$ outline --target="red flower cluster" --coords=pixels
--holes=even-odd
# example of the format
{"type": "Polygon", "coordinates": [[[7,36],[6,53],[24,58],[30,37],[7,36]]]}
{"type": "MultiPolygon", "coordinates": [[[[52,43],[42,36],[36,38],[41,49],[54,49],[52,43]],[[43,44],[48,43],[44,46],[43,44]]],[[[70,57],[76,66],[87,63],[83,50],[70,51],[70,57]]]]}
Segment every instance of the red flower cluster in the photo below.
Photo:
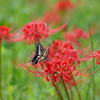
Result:
{"type": "Polygon", "coordinates": [[[37,36],[40,40],[40,38],[47,38],[48,37],[50,33],[48,28],[46,27],[46,23],[39,21],[35,22],[37,21],[33,21],[33,22],[30,23],[30,22],[25,25],[25,27],[20,31],[24,32],[24,39],[30,41],[32,40],[37,41],[37,36]]]}
{"type": "Polygon", "coordinates": [[[50,58],[56,57],[58,54],[62,55],[68,58],[70,58],[74,60],[77,60],[78,62],[79,58],[79,57],[77,53],[74,49],[74,46],[70,43],[65,41],[59,40],[55,41],[57,42],[53,42],[53,44],[50,49],[50,53],[49,54],[50,58]]]}
{"type": "Polygon", "coordinates": [[[60,40],[55,41],[57,42],[53,42],[53,44],[50,49],[49,58],[53,59],[45,64],[48,66],[46,66],[46,70],[45,71],[47,76],[46,77],[47,80],[48,78],[47,79],[48,75],[52,74],[52,79],[53,77],[54,82],[62,76],[63,76],[64,79],[65,77],[68,82],[72,79],[72,74],[71,76],[72,71],[75,75],[78,75],[78,73],[76,69],[76,66],[74,64],[76,61],[78,65],[80,63],[80,59],[78,54],[77,53],[74,49],[74,48],[71,43],[62,41],[60,40]]]}
{"type": "Polygon", "coordinates": [[[97,70],[94,72],[89,74],[85,74],[92,68],[92,64],[87,67],[83,69],[77,69],[83,60],[84,61],[90,61],[91,58],[97,58],[97,65],[98,64],[100,64],[100,62],[98,62],[98,61],[100,58],[100,52],[99,50],[96,54],[95,52],[91,54],[90,52],[88,53],[92,55],[88,55],[81,59],[79,56],[79,53],[77,49],[76,51],[74,47],[71,43],[64,41],[60,40],[56,40],[58,41],[53,42],[52,46],[50,47],[50,51],[48,56],[49,58],[48,60],[40,62],[37,64],[36,64],[33,66],[28,63],[29,64],[23,64],[22,62],[22,66],[27,70],[29,71],[27,72],[31,72],[30,74],[32,75],[45,77],[48,82],[49,80],[50,82],[51,76],[54,82],[62,80],[61,79],[61,75],[67,84],[68,83],[71,82],[73,78],[72,73],[76,76],[88,76],[94,74],[94,73],[98,71],[97,70]]]}
{"type": "Polygon", "coordinates": [[[64,57],[65,56],[59,55],[57,55],[55,59],[54,57],[52,60],[53,61],[47,62],[47,65],[45,71],[46,75],[46,79],[49,79],[48,76],[49,75],[51,74],[54,81],[55,82],[62,76],[67,79],[68,83],[72,78],[71,75],[72,71],[75,75],[78,75],[78,73],[75,66],[74,67],[73,61],[70,57],[69,59],[64,57]]]}
{"type": "Polygon", "coordinates": [[[69,9],[74,8],[74,4],[69,0],[61,0],[57,3],[56,8],[60,11],[65,11],[69,9]]]}
{"type": "Polygon", "coordinates": [[[3,37],[5,38],[6,41],[9,37],[10,35],[10,30],[8,26],[0,26],[0,45],[3,37]]]}
{"type": "MultiPolygon", "coordinates": [[[[90,35],[90,33],[88,32],[84,32],[84,30],[80,28],[76,28],[74,29],[72,31],[68,32],[67,31],[64,35],[65,39],[70,41],[76,44],[79,44],[79,39],[81,38],[88,39],[90,35]]],[[[92,35],[95,31],[95,29],[92,29],[91,31],[92,35]]]]}
{"type": "Polygon", "coordinates": [[[72,75],[72,71],[76,76],[78,75],[78,71],[76,69],[78,66],[79,63],[80,65],[80,58],[76,51],[75,52],[74,48],[71,43],[66,42],[59,40],[55,41],[57,42],[53,42],[53,44],[50,49],[49,55],[49,59],[47,61],[39,62],[41,63],[34,65],[36,66],[29,67],[29,65],[22,64],[24,67],[26,69],[34,75],[37,76],[44,76],[48,82],[50,79],[50,75],[51,75],[54,81],[55,82],[61,78],[59,77],[63,76],[65,79],[66,77],[67,82],[71,82],[70,81],[72,78],[71,73],[72,75]],[[75,63],[77,63],[77,65],[76,67],[74,64],[75,63]],[[36,75],[36,74],[40,74],[41,75],[36,75]]]}
{"type": "Polygon", "coordinates": [[[72,0],[60,0],[52,7],[50,8],[53,8],[49,10],[51,11],[47,11],[44,15],[42,19],[44,19],[42,20],[48,23],[52,23],[50,22],[57,23],[59,22],[59,23],[67,21],[66,17],[67,19],[67,13],[64,13],[61,12],[69,11],[69,9],[75,8],[75,4],[70,1],[72,0]],[[65,18],[64,15],[64,14],[65,14],[65,18]]]}
{"type": "Polygon", "coordinates": [[[24,28],[22,28],[22,29],[19,33],[15,34],[14,33],[10,39],[10,42],[22,41],[26,41],[30,44],[33,42],[37,42],[37,37],[40,39],[44,40],[46,38],[50,35],[61,30],[62,30],[67,27],[67,24],[65,24],[62,26],[56,29],[50,30],[52,29],[48,29],[50,28],[45,25],[47,24],[41,21],[36,21],[38,22],[34,21],[32,22],[30,22],[26,24],[24,28]]]}

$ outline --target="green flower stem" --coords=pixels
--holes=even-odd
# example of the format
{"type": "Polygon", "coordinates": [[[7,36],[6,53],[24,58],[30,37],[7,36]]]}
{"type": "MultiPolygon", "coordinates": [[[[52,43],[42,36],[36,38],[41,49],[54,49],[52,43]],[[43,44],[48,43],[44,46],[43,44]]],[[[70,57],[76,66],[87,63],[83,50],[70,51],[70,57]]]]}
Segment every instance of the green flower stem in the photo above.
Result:
{"type": "Polygon", "coordinates": [[[63,99],[60,100],[64,100],[64,97],[63,96],[60,88],[58,82],[56,82],[56,85],[60,94],[60,95],[63,99]]]}
{"type": "Polygon", "coordinates": [[[82,100],[81,96],[78,89],[76,82],[73,75],[72,75],[74,83],[75,83],[75,87],[79,97],[79,100],[82,100]]]}
{"type": "Polygon", "coordinates": [[[69,98],[69,96],[65,83],[62,76],[61,75],[62,82],[64,86],[68,99],[68,100],[72,100],[69,98]]]}
{"type": "Polygon", "coordinates": [[[69,83],[69,86],[71,93],[72,100],[74,100],[74,96],[72,90],[71,83],[69,83]]]}
{"type": "Polygon", "coordinates": [[[1,85],[1,43],[0,46],[0,98],[2,98],[1,91],[2,90],[1,85]]]}
{"type": "Polygon", "coordinates": [[[64,98],[59,88],[58,83],[56,86],[56,84],[53,80],[51,75],[50,75],[52,82],[59,96],[61,100],[64,100],[64,98]]]}
{"type": "MultiPolygon", "coordinates": [[[[94,51],[94,47],[92,38],[91,31],[89,25],[88,26],[89,31],[90,35],[90,39],[92,48],[92,51],[94,51]]],[[[93,82],[94,90],[93,88],[94,96],[93,100],[95,100],[95,77],[93,77],[93,82]]],[[[93,72],[95,71],[95,63],[94,62],[95,62],[93,57],[93,72]]],[[[94,76],[94,75],[93,74],[93,76],[94,76]]]]}
{"type": "MultiPolygon", "coordinates": [[[[93,74],[93,85],[94,85],[93,89],[94,95],[94,99],[92,100],[95,100],[95,76],[93,74]]],[[[93,73],[95,70],[94,58],[93,59],[93,73]]]]}

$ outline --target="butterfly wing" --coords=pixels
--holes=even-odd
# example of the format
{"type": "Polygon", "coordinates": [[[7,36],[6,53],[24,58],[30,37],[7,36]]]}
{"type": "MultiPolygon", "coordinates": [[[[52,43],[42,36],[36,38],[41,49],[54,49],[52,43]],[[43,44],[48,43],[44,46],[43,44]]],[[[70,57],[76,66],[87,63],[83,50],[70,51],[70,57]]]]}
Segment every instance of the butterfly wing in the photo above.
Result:
{"type": "Polygon", "coordinates": [[[31,60],[33,65],[38,63],[38,62],[37,58],[38,60],[44,51],[44,48],[43,47],[40,43],[36,43],[35,55],[33,56],[32,60],[31,60]]]}
{"type": "Polygon", "coordinates": [[[48,57],[49,52],[50,48],[50,47],[49,43],[44,50],[43,46],[39,43],[36,43],[35,55],[33,56],[32,60],[30,60],[29,63],[31,61],[32,62],[32,65],[37,64],[37,63],[47,59],[48,57]]]}
{"type": "Polygon", "coordinates": [[[39,57],[38,62],[45,60],[48,58],[49,51],[50,49],[50,45],[48,44],[45,49],[43,53],[42,55],[41,53],[40,59],[39,57]]]}
{"type": "Polygon", "coordinates": [[[39,43],[36,44],[36,49],[35,53],[39,56],[43,53],[44,49],[42,45],[39,43]]]}
{"type": "Polygon", "coordinates": [[[48,58],[48,56],[50,48],[50,44],[48,44],[45,49],[44,52],[43,56],[46,58],[48,58]]]}

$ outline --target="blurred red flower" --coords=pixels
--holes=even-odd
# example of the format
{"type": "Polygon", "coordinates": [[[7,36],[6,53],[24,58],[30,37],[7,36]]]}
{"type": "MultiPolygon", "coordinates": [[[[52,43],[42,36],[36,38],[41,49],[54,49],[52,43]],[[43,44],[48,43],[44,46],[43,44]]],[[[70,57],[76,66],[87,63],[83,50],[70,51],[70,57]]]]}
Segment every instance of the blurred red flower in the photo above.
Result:
{"type": "Polygon", "coordinates": [[[0,45],[3,37],[4,38],[5,38],[6,41],[9,37],[10,35],[10,30],[8,26],[4,25],[5,26],[0,26],[0,45]]]}
{"type": "Polygon", "coordinates": [[[46,38],[52,34],[53,34],[66,28],[67,26],[66,22],[63,26],[62,26],[56,29],[48,29],[50,28],[45,25],[47,24],[41,21],[36,21],[38,22],[34,21],[32,22],[30,22],[26,24],[24,28],[22,28],[22,29],[19,33],[13,34],[11,35],[13,36],[11,36],[9,41],[11,42],[22,41],[28,42],[28,44],[30,44],[34,42],[37,42],[37,37],[40,39],[44,40],[46,38]]]}
{"type": "Polygon", "coordinates": [[[56,5],[56,9],[59,11],[66,11],[66,10],[74,8],[76,6],[70,1],[72,0],[60,0],[56,5]]]}
{"type": "MultiPolygon", "coordinates": [[[[79,43],[80,38],[88,39],[90,37],[90,33],[88,32],[84,32],[84,30],[80,28],[76,28],[72,30],[73,31],[67,32],[65,33],[64,36],[65,39],[70,41],[71,42],[75,43],[76,44],[80,44],[80,41],[79,43]]],[[[94,34],[95,30],[96,29],[91,29],[91,34],[94,34]]]]}

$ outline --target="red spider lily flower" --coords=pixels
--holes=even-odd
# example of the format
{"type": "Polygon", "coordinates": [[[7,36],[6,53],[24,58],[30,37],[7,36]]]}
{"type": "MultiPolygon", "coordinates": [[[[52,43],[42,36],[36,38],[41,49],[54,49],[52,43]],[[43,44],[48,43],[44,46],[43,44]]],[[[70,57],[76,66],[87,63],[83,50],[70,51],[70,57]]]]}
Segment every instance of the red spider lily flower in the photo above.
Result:
{"type": "Polygon", "coordinates": [[[66,23],[62,26],[56,29],[48,29],[50,28],[45,25],[47,24],[41,21],[36,21],[38,22],[34,21],[32,22],[30,22],[26,24],[24,28],[22,28],[22,29],[19,33],[15,34],[12,34],[12,36],[9,41],[11,42],[22,41],[28,42],[28,44],[30,44],[34,42],[35,42],[39,41],[37,39],[38,36],[38,38],[43,40],[52,34],[56,33],[57,32],[62,30],[67,27],[67,24],[66,23]]]}
{"type": "MultiPolygon", "coordinates": [[[[80,44],[79,39],[80,41],[80,38],[88,39],[90,35],[90,33],[88,32],[84,32],[84,30],[80,28],[75,28],[75,29],[69,32],[66,32],[64,35],[65,39],[70,41],[76,44],[80,44]]],[[[95,30],[96,29],[92,29],[91,32],[91,34],[94,34],[95,30]]]]}
{"type": "Polygon", "coordinates": [[[76,6],[69,0],[61,0],[57,3],[56,8],[59,12],[60,11],[66,11],[66,10],[74,8],[76,6]]]}
{"type": "Polygon", "coordinates": [[[74,75],[78,75],[77,71],[76,70],[76,66],[74,66],[74,64],[76,61],[78,65],[80,63],[80,59],[78,54],[77,53],[74,49],[74,48],[71,43],[62,41],[63,40],[58,40],[54,42],[53,43],[53,44],[50,49],[49,55],[50,56],[48,57],[53,59],[45,64],[47,64],[46,71],[48,74],[46,75],[50,74],[49,72],[53,73],[52,74],[53,80],[56,81],[58,77],[58,79],[59,79],[61,75],[67,79],[69,81],[70,81],[72,77],[71,78],[71,74],[72,72],[76,74],[74,75]]]}
{"type": "Polygon", "coordinates": [[[0,44],[1,44],[2,38],[5,38],[6,41],[8,39],[10,35],[10,31],[9,27],[4,25],[5,26],[0,26],[0,44]]]}
{"type": "Polygon", "coordinates": [[[59,54],[63,55],[68,58],[71,58],[73,60],[77,60],[78,62],[80,58],[79,57],[77,53],[74,49],[74,46],[70,43],[65,41],[59,40],[56,41],[52,43],[54,44],[51,46],[49,55],[51,58],[55,57],[59,54]]]}
{"type": "Polygon", "coordinates": [[[72,63],[74,62],[70,62],[70,59],[67,59],[65,58],[61,55],[62,56],[58,55],[56,59],[55,57],[51,62],[48,62],[45,70],[46,76],[47,77],[49,77],[50,73],[51,74],[54,81],[55,82],[62,76],[68,80],[69,82],[72,78],[71,75],[72,71],[75,75],[79,75],[77,73],[77,70],[76,70],[74,65],[72,63]]]}
{"type": "MultiPolygon", "coordinates": [[[[82,61],[86,61],[84,60],[88,58],[85,56],[84,59],[82,59],[79,57],[79,53],[77,49],[76,51],[74,47],[71,43],[64,41],[58,40],[55,42],[53,42],[53,44],[50,49],[49,58],[55,58],[60,55],[66,59],[67,59],[67,62],[69,58],[69,61],[73,68],[74,67],[75,68],[75,72],[76,74],[74,75],[79,75],[80,76],[85,75],[86,76],[94,74],[97,70],[94,72],[90,74],[85,74],[91,69],[92,65],[91,65],[86,68],[81,70],[77,70],[78,66],[80,65],[82,61]],[[77,63],[75,67],[74,64],[74,63],[77,63]],[[81,72],[82,71],[84,72],[81,72]]],[[[85,51],[90,54],[91,54],[90,58],[94,56],[92,56],[94,54],[89,53],[91,52],[85,51]]],[[[96,57],[97,57],[97,53],[95,56],[96,57]]],[[[71,80],[71,76],[70,74],[70,78],[71,80]]],[[[90,61],[90,59],[87,60],[90,61]]],[[[100,56],[99,54],[98,56],[100,56]]],[[[67,65],[66,63],[65,65],[67,65]]]]}
{"type": "Polygon", "coordinates": [[[68,82],[69,81],[71,80],[71,76],[70,78],[72,71],[77,77],[78,73],[76,69],[76,65],[75,67],[74,62],[81,63],[79,62],[80,60],[80,59],[77,53],[74,49],[74,48],[71,43],[60,41],[62,40],[57,40],[59,41],[53,42],[53,44],[50,49],[49,58],[47,61],[44,61],[37,64],[34,64],[36,65],[31,67],[27,65],[22,63],[22,66],[32,74],[36,76],[41,76],[45,77],[48,82],[50,80],[50,76],[48,75],[51,75],[55,83],[61,76],[61,75],[66,78],[67,78],[68,82]],[[40,75],[37,75],[38,74],[40,75]]]}
{"type": "Polygon", "coordinates": [[[57,23],[61,21],[60,15],[58,13],[52,12],[48,12],[44,14],[43,21],[47,23],[52,23],[50,22],[57,23]]]}
{"type": "Polygon", "coordinates": [[[60,80],[62,75],[62,77],[67,81],[68,84],[72,79],[72,72],[74,76],[88,76],[94,74],[97,70],[94,72],[90,74],[85,74],[92,68],[92,64],[89,66],[83,69],[77,69],[83,60],[83,59],[80,58],[78,53],[77,50],[76,51],[74,47],[71,43],[64,41],[60,40],[56,40],[58,41],[53,42],[52,46],[50,48],[49,56],[48,54],[49,59],[38,63],[38,64],[33,65],[35,66],[28,64],[24,64],[22,63],[21,67],[22,66],[29,72],[31,73],[29,74],[36,76],[45,77],[47,81],[51,81],[50,80],[52,76],[53,81],[55,82],[60,80]]]}

